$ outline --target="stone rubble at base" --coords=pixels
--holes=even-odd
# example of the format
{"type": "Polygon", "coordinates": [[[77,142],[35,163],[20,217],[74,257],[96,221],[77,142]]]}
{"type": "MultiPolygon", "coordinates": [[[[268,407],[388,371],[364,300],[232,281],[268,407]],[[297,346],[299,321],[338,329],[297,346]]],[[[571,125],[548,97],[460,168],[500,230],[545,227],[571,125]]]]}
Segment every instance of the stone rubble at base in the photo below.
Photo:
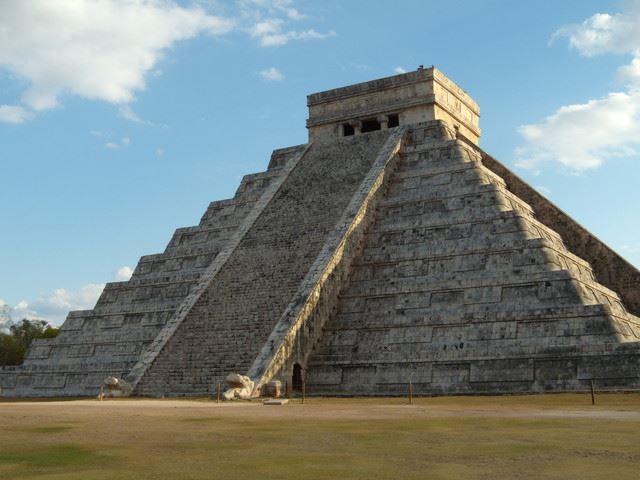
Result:
{"type": "Polygon", "coordinates": [[[228,391],[230,397],[252,397],[274,388],[326,395],[405,395],[410,381],[415,395],[587,390],[592,382],[600,390],[640,389],[640,272],[480,148],[479,107],[466,93],[433,67],[309,95],[309,144],[274,150],[267,171],[245,176],[233,199],[212,202],[197,226],[178,229],[163,253],[142,257],[129,281],[108,284],[93,310],[70,313],[56,339],[34,341],[22,366],[0,368],[1,397],[95,396],[108,376],[124,381],[134,396],[210,396],[234,371],[242,382],[228,391]]]}

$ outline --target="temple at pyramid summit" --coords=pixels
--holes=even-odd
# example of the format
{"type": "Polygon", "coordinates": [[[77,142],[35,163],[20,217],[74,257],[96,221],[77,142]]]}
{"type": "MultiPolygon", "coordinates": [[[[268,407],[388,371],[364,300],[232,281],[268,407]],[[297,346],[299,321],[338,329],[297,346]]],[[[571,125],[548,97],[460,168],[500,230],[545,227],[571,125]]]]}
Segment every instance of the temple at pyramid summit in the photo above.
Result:
{"type": "Polygon", "coordinates": [[[0,395],[7,397],[95,396],[108,377],[124,380],[133,396],[203,396],[213,394],[231,373],[249,377],[252,396],[258,396],[279,381],[296,391],[304,385],[308,395],[405,395],[410,382],[415,395],[511,393],[598,390],[640,389],[640,272],[480,147],[479,106],[469,95],[435,68],[420,68],[416,71],[308,95],[308,143],[275,150],[265,171],[245,176],[233,198],[211,202],[198,225],[176,229],[164,252],[141,257],[129,282],[108,283],[93,310],[70,312],[56,339],[34,341],[22,366],[0,368],[0,395]]]}

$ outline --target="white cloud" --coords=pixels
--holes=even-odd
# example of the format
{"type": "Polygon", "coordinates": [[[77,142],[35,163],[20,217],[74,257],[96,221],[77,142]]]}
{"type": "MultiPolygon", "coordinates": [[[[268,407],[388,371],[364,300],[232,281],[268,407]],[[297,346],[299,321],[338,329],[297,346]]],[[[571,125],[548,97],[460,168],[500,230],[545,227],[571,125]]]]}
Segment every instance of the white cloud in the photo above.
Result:
{"type": "Polygon", "coordinates": [[[108,142],[103,145],[111,150],[115,150],[121,147],[125,147],[131,143],[131,139],[128,137],[123,137],[120,141],[120,143],[116,142],[108,142]]]}
{"type": "Polygon", "coordinates": [[[28,304],[27,302],[23,300],[18,303],[15,308],[18,310],[23,310],[28,308],[28,304]]]}
{"type": "Polygon", "coordinates": [[[133,100],[136,92],[145,89],[145,75],[151,71],[166,50],[179,41],[202,34],[221,35],[230,31],[234,25],[231,20],[207,14],[203,9],[196,7],[185,8],[169,0],[22,0],[15,2],[0,2],[0,66],[29,83],[22,95],[23,109],[38,111],[58,106],[60,95],[69,93],[90,99],[101,100],[116,104],[125,105],[133,100]]]}
{"type": "Polygon", "coordinates": [[[640,143],[640,91],[626,93],[612,93],[601,99],[591,100],[584,104],[571,105],[559,108],[556,112],[545,119],[543,123],[521,126],[519,131],[528,144],[516,153],[517,165],[524,168],[536,168],[541,162],[550,161],[558,162],[574,173],[600,166],[606,159],[633,154],[640,143]]]}
{"type": "Polygon", "coordinates": [[[11,308],[4,300],[0,299],[0,333],[9,333],[9,327],[12,325],[11,308]]]}
{"type": "Polygon", "coordinates": [[[284,15],[287,19],[298,21],[308,17],[295,8],[293,0],[238,0],[237,2],[242,12],[246,16],[257,16],[259,17],[264,14],[272,16],[279,15],[284,15]]]}
{"type": "Polygon", "coordinates": [[[571,172],[576,173],[600,166],[606,160],[616,157],[634,155],[640,145],[640,1],[626,2],[624,11],[613,15],[597,13],[580,24],[562,27],[551,39],[566,37],[571,47],[586,56],[627,53],[633,55],[632,62],[617,69],[616,76],[627,86],[625,91],[610,93],[598,99],[592,99],[582,103],[560,107],[541,123],[521,126],[519,130],[526,144],[516,150],[516,164],[522,168],[537,169],[542,162],[558,162],[571,172]]]}
{"type": "Polygon", "coordinates": [[[636,1],[628,1],[624,3],[624,12],[615,14],[597,13],[580,24],[568,25],[561,28],[553,35],[552,40],[562,37],[568,38],[569,45],[583,55],[592,56],[609,53],[627,53],[636,51],[640,43],[640,2],[636,1]]]}
{"type": "Polygon", "coordinates": [[[131,277],[133,273],[133,269],[131,267],[127,266],[122,266],[115,272],[115,276],[114,276],[116,281],[128,281],[131,277]]]}
{"type": "Polygon", "coordinates": [[[304,15],[294,8],[292,0],[239,0],[242,17],[249,25],[246,29],[250,36],[258,40],[259,44],[264,47],[270,47],[281,46],[295,40],[309,40],[313,39],[322,40],[336,35],[335,31],[331,30],[325,33],[319,32],[312,28],[304,30],[289,29],[285,28],[290,21],[299,21],[305,19],[307,15],[304,15]]]}
{"type": "Polygon", "coordinates": [[[90,283],[75,291],[70,291],[62,288],[56,289],[49,294],[38,298],[31,302],[21,301],[10,309],[9,313],[14,322],[24,318],[45,320],[54,325],[58,325],[62,323],[66,317],[69,311],[78,310],[84,310],[93,308],[104,288],[104,284],[100,284],[90,283]]]}
{"type": "Polygon", "coordinates": [[[398,74],[403,74],[407,72],[407,70],[400,66],[396,66],[393,71],[398,74]]]}
{"type": "Polygon", "coordinates": [[[282,81],[285,77],[278,69],[274,67],[269,67],[271,68],[264,69],[259,72],[260,76],[264,79],[268,81],[282,81]]]}
{"type": "Polygon", "coordinates": [[[236,0],[234,12],[228,16],[213,15],[209,10],[230,10],[229,6],[215,1],[202,1],[187,6],[177,0],[21,0],[0,2],[0,67],[26,84],[19,103],[17,98],[14,105],[0,105],[0,122],[22,123],[30,119],[35,113],[58,106],[63,95],[76,95],[87,99],[103,101],[117,105],[120,116],[130,121],[148,125],[155,125],[141,118],[131,107],[137,93],[146,89],[146,78],[159,72],[158,63],[166,52],[178,42],[204,34],[219,36],[235,31],[248,33],[261,47],[284,45],[295,40],[323,39],[335,35],[335,31],[321,33],[312,28],[292,29],[286,26],[291,22],[298,22],[308,18],[295,7],[293,0],[236,0]]]}
{"type": "MultiPolygon", "coordinates": [[[[15,322],[24,318],[45,320],[54,325],[59,325],[64,321],[69,311],[93,309],[104,288],[105,283],[89,283],[76,290],[70,290],[62,288],[57,288],[50,293],[39,297],[32,301],[23,300],[12,306],[8,305],[4,300],[0,299],[0,325],[3,319],[11,319],[15,322]]],[[[128,266],[122,266],[114,272],[114,281],[128,281],[133,273],[133,269],[128,266]]]]}
{"type": "Polygon", "coordinates": [[[124,105],[120,105],[118,109],[119,115],[126,120],[136,123],[147,125],[153,125],[153,123],[143,119],[134,111],[130,105],[126,104],[124,105]]]}
{"type": "Polygon", "coordinates": [[[30,119],[34,115],[29,111],[21,106],[11,105],[0,105],[0,122],[10,123],[14,123],[18,124],[30,119]]]}
{"type": "Polygon", "coordinates": [[[123,137],[119,140],[111,140],[112,135],[104,132],[95,131],[91,131],[92,135],[105,141],[104,146],[108,149],[115,150],[130,145],[131,141],[130,137],[123,137]]]}
{"type": "Polygon", "coordinates": [[[249,30],[251,36],[260,38],[261,37],[268,35],[276,34],[281,32],[284,21],[281,19],[265,19],[267,20],[260,21],[251,26],[249,30]]]}
{"type": "Polygon", "coordinates": [[[260,38],[260,45],[266,47],[277,46],[281,46],[286,44],[293,40],[325,39],[336,35],[336,32],[332,30],[326,33],[320,33],[313,29],[302,31],[297,31],[293,30],[285,32],[281,32],[263,35],[260,38]]]}
{"type": "Polygon", "coordinates": [[[164,154],[164,149],[159,147],[157,148],[156,149],[156,154],[158,157],[162,157],[164,154]]]}

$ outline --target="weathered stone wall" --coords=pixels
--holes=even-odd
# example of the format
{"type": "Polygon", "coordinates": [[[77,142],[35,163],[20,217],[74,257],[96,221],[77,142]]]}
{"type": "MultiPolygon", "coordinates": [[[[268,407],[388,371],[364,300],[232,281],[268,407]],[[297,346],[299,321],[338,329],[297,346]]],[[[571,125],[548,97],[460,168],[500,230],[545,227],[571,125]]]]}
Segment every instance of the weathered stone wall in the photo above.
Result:
{"type": "Polygon", "coordinates": [[[414,145],[403,148],[398,169],[393,175],[386,199],[380,204],[375,222],[366,236],[362,256],[354,262],[350,281],[341,294],[337,314],[326,323],[322,337],[309,362],[307,392],[318,394],[405,394],[410,381],[417,394],[470,393],[499,393],[586,389],[592,377],[598,388],[640,388],[640,320],[627,313],[617,294],[596,282],[589,264],[567,251],[559,235],[535,218],[533,208],[507,190],[503,180],[482,164],[481,155],[462,142],[435,135],[431,126],[414,126],[413,135],[414,145]]]}
{"type": "Polygon", "coordinates": [[[208,393],[229,373],[247,371],[317,257],[328,235],[335,227],[354,193],[371,167],[380,149],[388,137],[389,131],[380,131],[323,145],[312,145],[290,173],[218,272],[198,295],[185,317],[166,340],[157,356],[145,369],[134,393],[142,395],[200,395],[208,393]]]}
{"type": "Polygon", "coordinates": [[[399,114],[401,126],[439,119],[445,121],[452,127],[457,126],[463,134],[477,142],[480,135],[479,120],[479,106],[468,94],[434,67],[411,72],[308,95],[309,117],[307,124],[311,140],[331,140],[341,135],[340,125],[344,122],[362,120],[388,114],[399,114]]]}

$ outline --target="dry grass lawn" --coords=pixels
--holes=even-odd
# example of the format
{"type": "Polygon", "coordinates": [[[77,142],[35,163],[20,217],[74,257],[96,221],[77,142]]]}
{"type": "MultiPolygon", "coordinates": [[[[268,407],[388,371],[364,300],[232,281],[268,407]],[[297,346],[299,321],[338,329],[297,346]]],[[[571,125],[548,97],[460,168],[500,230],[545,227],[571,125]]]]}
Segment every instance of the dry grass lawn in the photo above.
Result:
{"type": "Polygon", "coordinates": [[[447,397],[414,399],[414,405],[408,405],[406,399],[333,399],[311,398],[303,406],[298,402],[284,406],[264,406],[256,402],[231,404],[189,400],[84,400],[52,402],[0,402],[0,478],[5,479],[312,479],[574,479],[640,479],[640,394],[598,395],[598,405],[592,407],[588,395],[550,395],[499,397],[447,397]]]}

